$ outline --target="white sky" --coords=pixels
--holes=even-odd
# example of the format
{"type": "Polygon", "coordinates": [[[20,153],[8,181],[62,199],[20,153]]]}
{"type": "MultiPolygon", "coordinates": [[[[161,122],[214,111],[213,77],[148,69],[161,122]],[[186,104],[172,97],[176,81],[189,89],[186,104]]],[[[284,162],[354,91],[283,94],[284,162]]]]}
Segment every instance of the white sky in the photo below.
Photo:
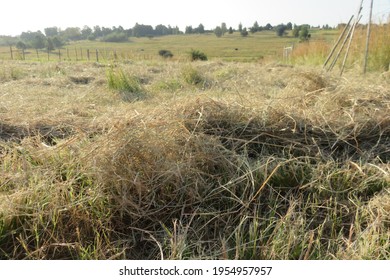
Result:
{"type": "MultiPolygon", "coordinates": [[[[43,0],[19,0],[15,1],[3,0],[1,4],[0,23],[0,35],[18,35],[24,31],[33,31],[42,30],[46,27],[56,26],[63,29],[67,27],[82,27],[86,25],[92,27],[96,25],[108,27],[121,25],[125,28],[132,28],[135,23],[153,25],[161,24],[174,26],[178,26],[183,32],[186,25],[191,25],[196,28],[201,22],[207,29],[212,29],[223,22],[236,29],[241,21],[244,26],[251,27],[256,20],[261,25],[287,23],[319,25],[327,24],[334,26],[341,22],[347,22],[352,14],[355,14],[361,0],[233,0],[138,0],[110,0],[106,1],[92,0],[67,0],[63,1],[43,0]]],[[[374,18],[378,21],[386,22],[390,13],[390,0],[374,0],[374,18]]],[[[363,21],[367,23],[370,0],[364,0],[363,21]]]]}

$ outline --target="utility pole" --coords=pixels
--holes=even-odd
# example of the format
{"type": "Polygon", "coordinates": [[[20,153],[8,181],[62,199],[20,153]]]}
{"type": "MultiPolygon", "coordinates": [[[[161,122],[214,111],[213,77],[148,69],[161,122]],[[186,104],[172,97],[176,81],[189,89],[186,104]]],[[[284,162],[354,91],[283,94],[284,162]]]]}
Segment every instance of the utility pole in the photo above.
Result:
{"type": "Polygon", "coordinates": [[[369,50],[369,44],[371,33],[372,16],[373,6],[373,0],[371,0],[370,12],[368,25],[367,30],[367,34],[366,45],[364,61],[363,69],[363,73],[365,74],[367,70],[367,66],[369,50]]]}

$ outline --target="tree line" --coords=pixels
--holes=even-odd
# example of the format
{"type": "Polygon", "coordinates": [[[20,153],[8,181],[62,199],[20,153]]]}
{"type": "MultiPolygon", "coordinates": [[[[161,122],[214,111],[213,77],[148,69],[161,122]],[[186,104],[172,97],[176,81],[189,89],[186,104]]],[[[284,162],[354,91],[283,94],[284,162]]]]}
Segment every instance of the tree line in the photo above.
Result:
{"type": "MultiPolygon", "coordinates": [[[[224,23],[212,30],[206,30],[204,25],[200,24],[196,27],[186,26],[183,33],[178,27],[166,26],[161,24],[154,27],[150,25],[138,24],[137,22],[132,28],[126,29],[121,26],[107,27],[93,26],[95,27],[84,26],[83,28],[75,27],[69,27],[63,30],[57,27],[46,27],[43,31],[27,32],[23,32],[18,36],[14,37],[8,36],[0,36],[0,44],[13,45],[20,49],[34,48],[35,49],[46,49],[50,51],[56,49],[60,48],[70,41],[87,40],[98,40],[106,42],[127,42],[129,37],[148,37],[183,34],[196,34],[213,33],[218,37],[222,37],[227,33],[231,34],[238,31],[244,37],[257,32],[274,30],[277,36],[285,36],[290,29],[294,37],[298,37],[303,40],[310,39],[310,25],[304,25],[298,26],[290,22],[286,24],[281,24],[273,27],[269,22],[263,26],[259,25],[257,21],[250,28],[245,27],[240,23],[237,29],[228,26],[224,23]]],[[[331,29],[328,25],[321,27],[327,29],[331,29]]]]}

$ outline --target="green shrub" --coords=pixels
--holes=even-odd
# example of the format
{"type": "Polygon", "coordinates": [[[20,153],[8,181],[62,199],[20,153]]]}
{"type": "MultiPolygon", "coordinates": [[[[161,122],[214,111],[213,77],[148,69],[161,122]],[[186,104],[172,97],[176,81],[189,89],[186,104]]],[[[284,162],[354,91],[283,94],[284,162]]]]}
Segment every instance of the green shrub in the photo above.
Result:
{"type": "Polygon", "coordinates": [[[192,62],[193,61],[199,60],[203,61],[207,61],[208,59],[205,53],[202,52],[198,50],[191,50],[190,54],[192,62]]]}
{"type": "Polygon", "coordinates": [[[107,42],[126,42],[128,41],[128,37],[125,33],[121,32],[114,32],[105,36],[102,40],[102,41],[107,42]]]}
{"type": "Polygon", "coordinates": [[[172,58],[173,56],[172,52],[168,50],[163,50],[165,49],[159,51],[159,55],[165,58],[172,58]]]}
{"type": "Polygon", "coordinates": [[[120,92],[123,100],[126,101],[135,101],[143,99],[147,96],[144,91],[138,78],[134,76],[130,76],[125,74],[122,70],[115,71],[111,69],[107,72],[107,76],[108,84],[109,88],[120,92]]]}
{"type": "Polygon", "coordinates": [[[204,85],[206,82],[206,80],[202,74],[196,69],[192,67],[187,67],[183,69],[182,74],[183,78],[185,82],[191,85],[204,85]]]}

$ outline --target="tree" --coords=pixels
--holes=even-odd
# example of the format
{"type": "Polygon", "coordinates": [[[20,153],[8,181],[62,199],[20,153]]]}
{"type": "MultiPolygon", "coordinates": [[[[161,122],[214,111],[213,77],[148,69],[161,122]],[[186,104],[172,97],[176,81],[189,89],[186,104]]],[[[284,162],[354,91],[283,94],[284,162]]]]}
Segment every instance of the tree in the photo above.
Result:
{"type": "Polygon", "coordinates": [[[299,36],[300,28],[297,26],[296,25],[292,31],[293,36],[296,38],[300,37],[299,36]]]}
{"type": "Polygon", "coordinates": [[[51,37],[58,36],[59,32],[58,33],[58,28],[56,27],[49,27],[44,29],[44,34],[45,32],[46,37],[51,37]]]}
{"type": "Polygon", "coordinates": [[[195,29],[195,33],[204,34],[205,33],[205,29],[203,24],[199,24],[199,26],[195,29]]]}
{"type": "Polygon", "coordinates": [[[273,28],[273,26],[269,23],[265,26],[265,30],[272,30],[273,28]]]}
{"type": "Polygon", "coordinates": [[[256,21],[250,29],[251,33],[255,33],[259,31],[260,28],[258,22],[256,21]]]}
{"type": "Polygon", "coordinates": [[[81,31],[79,27],[69,27],[60,33],[65,40],[69,40],[74,41],[79,40],[82,38],[81,31]]]}
{"type": "Polygon", "coordinates": [[[218,38],[223,36],[223,31],[221,27],[217,26],[214,31],[215,34],[218,38]]]}
{"type": "Polygon", "coordinates": [[[281,24],[276,27],[276,32],[279,37],[281,37],[285,35],[286,34],[287,26],[283,24],[281,24]]]}
{"type": "Polygon", "coordinates": [[[242,23],[239,23],[238,30],[240,33],[243,31],[243,27],[242,23]]]}
{"type": "Polygon", "coordinates": [[[88,37],[92,35],[93,31],[91,28],[85,25],[81,31],[82,38],[84,39],[88,39],[88,37]]]}
{"type": "Polygon", "coordinates": [[[226,23],[223,22],[221,25],[222,35],[224,35],[227,31],[228,30],[227,27],[226,23]]]}
{"type": "Polygon", "coordinates": [[[64,44],[64,43],[59,36],[57,36],[53,38],[52,41],[55,48],[61,48],[64,44]]]}
{"type": "Polygon", "coordinates": [[[301,41],[305,41],[309,39],[312,36],[309,33],[309,28],[308,30],[307,26],[303,26],[300,30],[299,33],[299,37],[301,41]]]}
{"type": "Polygon", "coordinates": [[[27,48],[26,44],[24,42],[20,41],[18,41],[16,45],[16,48],[23,50],[27,48]]]}
{"type": "Polygon", "coordinates": [[[36,49],[41,49],[45,47],[45,38],[43,34],[42,33],[42,37],[41,35],[36,35],[34,39],[31,42],[31,46],[36,49]]]}
{"type": "Polygon", "coordinates": [[[288,24],[287,22],[286,29],[288,30],[292,30],[293,28],[293,26],[291,22],[289,22],[288,24]]]}
{"type": "Polygon", "coordinates": [[[47,41],[47,50],[50,51],[54,50],[55,49],[54,44],[51,38],[48,38],[47,41]]]}
{"type": "Polygon", "coordinates": [[[185,34],[192,34],[193,33],[193,29],[191,25],[190,26],[186,26],[185,30],[185,34]]]}
{"type": "Polygon", "coordinates": [[[249,35],[248,30],[247,32],[247,28],[243,28],[241,32],[240,31],[241,36],[246,37],[249,35]]]}
{"type": "Polygon", "coordinates": [[[232,33],[234,32],[232,27],[229,27],[228,33],[230,34],[234,34],[232,33]]]}

